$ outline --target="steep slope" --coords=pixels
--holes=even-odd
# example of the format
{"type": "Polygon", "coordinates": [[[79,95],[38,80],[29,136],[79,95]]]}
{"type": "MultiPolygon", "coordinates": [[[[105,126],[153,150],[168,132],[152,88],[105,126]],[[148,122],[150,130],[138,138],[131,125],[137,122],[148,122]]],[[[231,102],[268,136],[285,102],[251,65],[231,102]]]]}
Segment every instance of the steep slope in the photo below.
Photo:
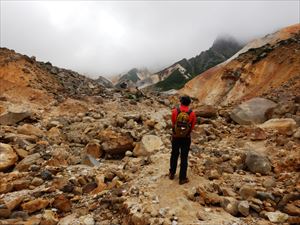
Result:
{"type": "Polygon", "coordinates": [[[0,48],[0,95],[15,102],[29,102],[39,104],[46,105],[54,100],[58,100],[65,96],[71,96],[75,97],[82,94],[90,95],[100,93],[105,89],[98,82],[81,75],[76,72],[52,66],[50,62],[45,63],[36,61],[34,57],[28,57],[28,56],[16,53],[12,50],[4,48],[0,48]]]}
{"type": "Polygon", "coordinates": [[[234,103],[262,95],[266,95],[266,93],[272,93],[273,88],[278,88],[285,85],[291,79],[299,76],[300,72],[300,24],[297,24],[283,29],[275,33],[254,41],[250,43],[230,59],[225,62],[214,67],[206,71],[187,83],[180,92],[198,98],[200,102],[207,104],[227,104],[234,103]]]}
{"type": "Polygon", "coordinates": [[[217,38],[209,49],[200,53],[198,56],[188,59],[183,59],[177,62],[171,66],[157,73],[160,79],[160,81],[148,88],[160,91],[167,91],[173,89],[178,89],[182,88],[185,83],[200,73],[224,61],[241,49],[242,45],[234,39],[229,37],[225,38],[217,38]]]}

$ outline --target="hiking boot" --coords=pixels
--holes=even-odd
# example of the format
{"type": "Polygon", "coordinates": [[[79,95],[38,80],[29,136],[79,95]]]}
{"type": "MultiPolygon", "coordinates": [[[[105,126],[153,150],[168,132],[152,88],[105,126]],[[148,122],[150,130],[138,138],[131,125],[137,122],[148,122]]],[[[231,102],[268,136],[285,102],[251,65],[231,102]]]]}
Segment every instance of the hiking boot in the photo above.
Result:
{"type": "Polygon", "coordinates": [[[175,174],[169,173],[169,179],[172,180],[175,178],[175,174]]]}
{"type": "Polygon", "coordinates": [[[181,179],[179,180],[179,184],[182,185],[189,182],[189,179],[187,178],[183,179],[181,179]]]}

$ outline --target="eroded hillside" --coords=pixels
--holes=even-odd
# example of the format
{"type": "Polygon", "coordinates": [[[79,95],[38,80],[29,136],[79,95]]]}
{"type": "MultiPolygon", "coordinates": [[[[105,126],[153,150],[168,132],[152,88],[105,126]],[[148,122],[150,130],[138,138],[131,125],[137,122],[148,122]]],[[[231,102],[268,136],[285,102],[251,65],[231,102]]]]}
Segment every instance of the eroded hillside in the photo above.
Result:
{"type": "Polygon", "coordinates": [[[225,104],[237,103],[254,97],[272,93],[274,89],[287,86],[292,78],[298,84],[294,84],[294,92],[299,94],[300,56],[300,25],[299,24],[283,29],[272,35],[264,37],[260,40],[256,40],[248,45],[232,58],[224,63],[212,68],[201,74],[186,84],[182,92],[197,98],[202,102],[206,104],[225,104]]]}

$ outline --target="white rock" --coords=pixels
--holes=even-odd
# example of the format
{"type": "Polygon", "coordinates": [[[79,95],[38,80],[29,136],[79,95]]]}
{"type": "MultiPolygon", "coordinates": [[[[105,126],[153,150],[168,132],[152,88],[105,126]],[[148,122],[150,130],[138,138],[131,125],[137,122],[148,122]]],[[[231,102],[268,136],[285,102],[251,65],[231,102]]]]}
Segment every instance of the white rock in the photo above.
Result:
{"type": "Polygon", "coordinates": [[[279,211],[274,211],[276,212],[267,212],[266,214],[268,218],[271,222],[278,223],[283,223],[287,220],[289,216],[286,214],[279,211]]]}
{"type": "Polygon", "coordinates": [[[151,155],[154,151],[158,150],[162,147],[163,143],[160,137],[153,135],[146,135],[142,138],[141,142],[136,145],[133,151],[133,154],[136,156],[147,156],[151,155]]]}

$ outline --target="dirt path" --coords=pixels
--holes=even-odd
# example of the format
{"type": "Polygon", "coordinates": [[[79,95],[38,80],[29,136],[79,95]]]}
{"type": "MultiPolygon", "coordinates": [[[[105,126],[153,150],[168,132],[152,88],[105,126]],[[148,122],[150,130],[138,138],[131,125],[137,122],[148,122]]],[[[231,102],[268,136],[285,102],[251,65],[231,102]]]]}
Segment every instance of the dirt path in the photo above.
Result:
{"type": "MultiPolygon", "coordinates": [[[[181,225],[196,224],[216,225],[225,224],[232,224],[239,221],[239,219],[233,217],[229,214],[219,207],[204,207],[197,202],[193,202],[187,198],[187,192],[195,187],[209,182],[208,180],[200,176],[193,174],[191,169],[188,169],[188,175],[190,182],[183,185],[179,185],[178,180],[178,170],[177,175],[173,181],[168,178],[169,160],[170,155],[169,150],[165,149],[164,152],[158,153],[152,156],[152,163],[144,168],[139,176],[139,178],[134,185],[145,188],[144,189],[148,193],[145,195],[150,197],[149,201],[144,206],[152,209],[158,211],[158,217],[173,218],[177,222],[173,222],[173,224],[181,225]],[[204,221],[199,220],[199,214],[204,220],[204,221]]],[[[243,223],[235,223],[239,225],[243,223]]]]}

